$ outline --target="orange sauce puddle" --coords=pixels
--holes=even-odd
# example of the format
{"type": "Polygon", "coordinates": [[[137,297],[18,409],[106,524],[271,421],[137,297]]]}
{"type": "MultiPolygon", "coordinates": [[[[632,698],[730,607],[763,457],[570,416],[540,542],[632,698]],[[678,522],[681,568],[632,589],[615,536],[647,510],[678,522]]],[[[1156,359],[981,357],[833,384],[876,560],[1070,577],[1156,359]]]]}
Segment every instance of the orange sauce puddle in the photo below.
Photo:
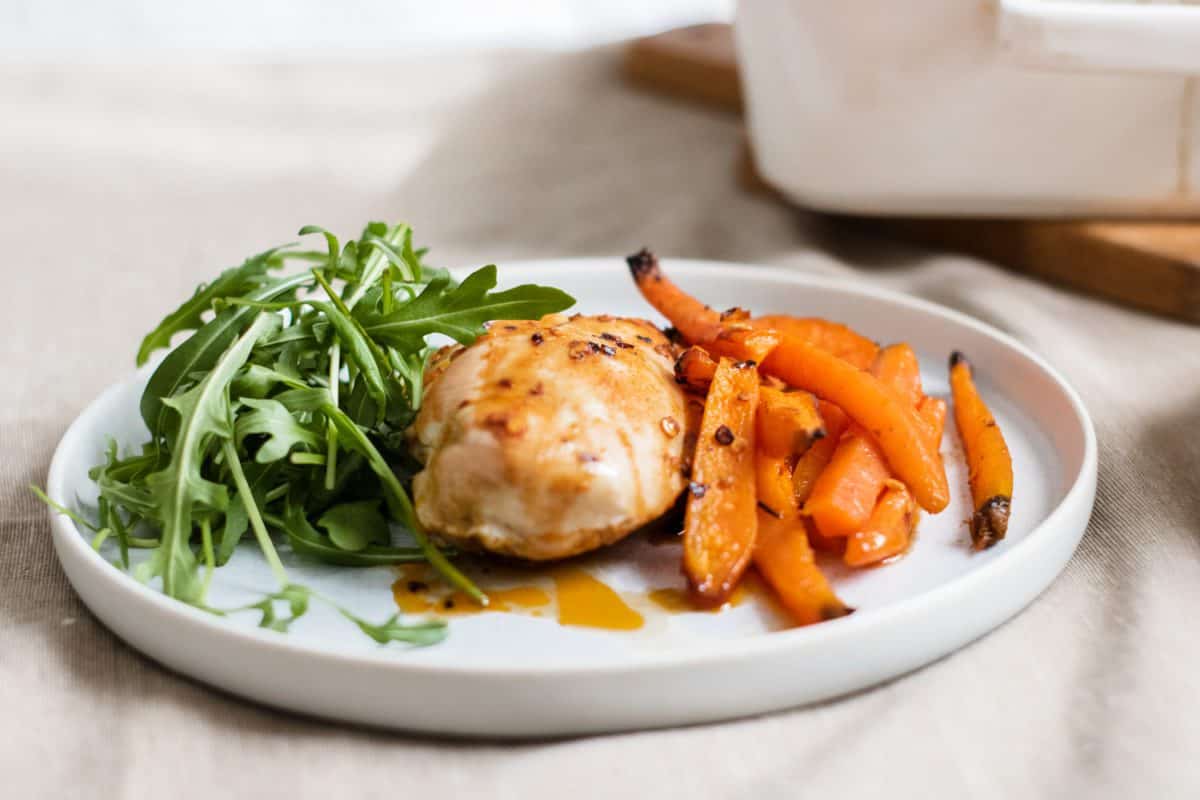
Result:
{"type": "Polygon", "coordinates": [[[628,605],[611,587],[579,568],[560,568],[552,571],[558,602],[558,620],[560,624],[611,630],[635,630],[641,628],[645,622],[643,616],[628,605]]]}
{"type": "MultiPolygon", "coordinates": [[[[398,608],[405,613],[449,617],[488,613],[515,613],[538,617],[554,615],[560,625],[617,631],[638,630],[644,626],[646,618],[617,591],[579,566],[562,565],[539,570],[511,570],[522,582],[507,586],[486,571],[467,569],[472,578],[488,596],[489,606],[483,607],[461,591],[450,591],[427,565],[406,565],[398,568],[398,578],[393,584],[393,595],[398,608]],[[552,592],[532,580],[553,586],[552,592]]],[[[714,613],[740,605],[750,598],[770,596],[768,590],[755,573],[749,571],[728,602],[719,607],[708,608],[695,604],[684,587],[662,587],[629,599],[641,599],[669,613],[709,612],[714,613]]]]}
{"type": "Polygon", "coordinates": [[[400,610],[407,613],[447,616],[499,612],[543,616],[554,604],[558,624],[609,630],[636,630],[643,626],[644,618],[626,602],[617,591],[579,567],[562,566],[539,572],[534,577],[551,580],[554,588],[552,593],[534,583],[504,587],[490,586],[486,576],[472,576],[488,597],[488,606],[482,607],[462,591],[448,592],[427,566],[406,566],[399,569],[400,578],[393,583],[393,595],[400,610]]]}

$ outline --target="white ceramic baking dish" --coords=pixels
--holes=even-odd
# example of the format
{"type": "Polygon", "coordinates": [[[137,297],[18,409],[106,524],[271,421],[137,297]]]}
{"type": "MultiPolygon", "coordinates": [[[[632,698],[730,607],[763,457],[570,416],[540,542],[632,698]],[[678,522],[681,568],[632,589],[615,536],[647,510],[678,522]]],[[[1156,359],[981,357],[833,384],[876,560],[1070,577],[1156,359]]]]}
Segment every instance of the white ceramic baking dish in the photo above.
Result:
{"type": "Polygon", "coordinates": [[[736,30],[750,132],[760,171],[767,181],[800,204],[824,210],[884,215],[1025,216],[1186,216],[1200,214],[1200,156],[1193,158],[1200,132],[1194,74],[1200,73],[1200,4],[1056,0],[910,0],[901,4],[877,0],[744,0],[738,6],[736,30]]]}

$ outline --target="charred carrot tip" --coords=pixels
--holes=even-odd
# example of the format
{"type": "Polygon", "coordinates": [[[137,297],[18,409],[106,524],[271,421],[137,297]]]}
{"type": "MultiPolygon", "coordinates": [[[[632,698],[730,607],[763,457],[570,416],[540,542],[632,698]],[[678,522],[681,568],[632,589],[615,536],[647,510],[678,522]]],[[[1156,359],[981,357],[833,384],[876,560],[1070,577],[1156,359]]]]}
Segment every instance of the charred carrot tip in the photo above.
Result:
{"type": "Polygon", "coordinates": [[[965,354],[956,350],[951,353],[949,360],[949,365],[951,369],[961,363],[966,362],[969,368],[970,363],[965,354]]]}
{"type": "Polygon", "coordinates": [[[659,274],[659,265],[656,256],[646,248],[642,249],[626,258],[631,274],[635,280],[641,280],[646,277],[659,274]]]}
{"type": "Polygon", "coordinates": [[[750,313],[746,310],[735,306],[720,312],[720,317],[722,321],[745,321],[750,319],[750,313]]]}
{"type": "Polygon", "coordinates": [[[847,616],[854,613],[855,609],[844,605],[826,605],[821,608],[820,613],[822,621],[827,621],[847,616]]]}
{"type": "Polygon", "coordinates": [[[979,550],[988,549],[1004,538],[1006,534],[1011,504],[1009,497],[1001,496],[995,496],[986,501],[972,517],[971,526],[971,533],[974,549],[979,550]]]}

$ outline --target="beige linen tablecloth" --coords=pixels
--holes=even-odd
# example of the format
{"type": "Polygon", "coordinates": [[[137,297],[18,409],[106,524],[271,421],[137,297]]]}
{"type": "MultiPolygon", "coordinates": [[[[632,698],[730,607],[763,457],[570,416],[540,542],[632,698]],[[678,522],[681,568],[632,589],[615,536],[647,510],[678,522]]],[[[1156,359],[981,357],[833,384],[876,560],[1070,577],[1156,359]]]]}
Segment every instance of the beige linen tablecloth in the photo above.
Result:
{"type": "Polygon", "coordinates": [[[4,280],[0,379],[0,797],[448,797],[533,798],[652,797],[1200,797],[1200,329],[1092,302],[966,259],[838,238],[813,222],[732,188],[730,162],[740,134],[732,119],[626,91],[614,78],[614,52],[577,55],[490,54],[421,56],[387,63],[330,63],[302,66],[0,67],[0,263],[4,280]],[[25,487],[44,480],[50,454],[66,425],[103,387],[129,370],[139,337],[202,278],[312,221],[348,233],[368,218],[407,219],[450,265],[522,257],[623,253],[645,243],[671,255],[745,260],[870,280],[958,308],[1005,329],[1046,357],[1073,381],[1096,420],[1101,456],[1099,500],[1090,530],[1066,572],[1028,610],[981,641],[913,675],[836,702],[744,721],[665,731],[517,745],[464,743],[361,730],[260,708],[171,674],[119,642],[80,605],[53,556],[46,513],[25,487]]]}

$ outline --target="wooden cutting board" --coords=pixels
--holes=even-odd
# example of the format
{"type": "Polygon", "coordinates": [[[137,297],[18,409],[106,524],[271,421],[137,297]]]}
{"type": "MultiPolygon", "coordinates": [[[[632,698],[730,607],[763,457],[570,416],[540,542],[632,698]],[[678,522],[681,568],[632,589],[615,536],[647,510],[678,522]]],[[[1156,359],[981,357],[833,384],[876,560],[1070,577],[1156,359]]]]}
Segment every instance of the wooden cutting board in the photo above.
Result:
{"type": "MultiPolygon", "coordinates": [[[[825,215],[834,225],[851,226],[931,246],[961,251],[1069,288],[1143,310],[1200,324],[1200,222],[1083,220],[884,218],[825,215]]],[[[740,114],[742,102],[731,26],[715,24],[678,29],[630,43],[624,62],[625,77],[637,86],[740,114]]],[[[738,159],[740,184],[747,189],[779,196],[756,172],[748,146],[738,159]]]]}

